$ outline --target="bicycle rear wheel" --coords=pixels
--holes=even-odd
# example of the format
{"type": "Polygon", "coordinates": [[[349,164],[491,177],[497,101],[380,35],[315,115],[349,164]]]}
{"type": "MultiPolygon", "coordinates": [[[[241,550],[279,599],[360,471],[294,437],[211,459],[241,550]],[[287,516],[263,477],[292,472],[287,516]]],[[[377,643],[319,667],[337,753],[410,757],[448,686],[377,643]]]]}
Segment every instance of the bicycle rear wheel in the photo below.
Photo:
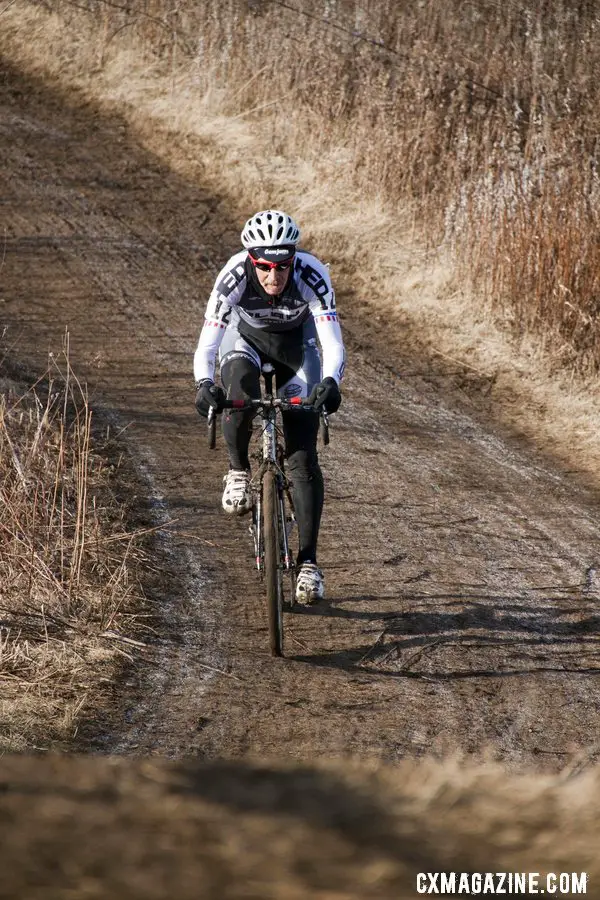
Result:
{"type": "Polygon", "coordinates": [[[274,471],[267,469],[263,481],[263,501],[262,505],[263,517],[264,566],[267,598],[267,604],[270,646],[271,654],[275,656],[281,656],[283,652],[283,620],[282,609],[283,591],[280,549],[278,488],[276,476],[274,471]]]}

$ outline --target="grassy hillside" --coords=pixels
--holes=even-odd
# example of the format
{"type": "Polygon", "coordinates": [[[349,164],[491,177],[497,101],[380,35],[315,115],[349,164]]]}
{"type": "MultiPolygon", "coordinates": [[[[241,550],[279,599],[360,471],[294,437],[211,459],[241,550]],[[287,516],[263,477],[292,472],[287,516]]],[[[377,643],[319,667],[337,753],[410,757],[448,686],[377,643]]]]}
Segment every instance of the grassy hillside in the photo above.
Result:
{"type": "MultiPolygon", "coordinates": [[[[309,0],[301,4],[271,0],[207,0],[201,4],[185,0],[175,5],[161,0],[134,0],[125,8],[97,0],[88,0],[86,7],[104,24],[104,53],[116,36],[135,31],[152,51],[172,65],[184,62],[200,91],[222,92],[222,113],[254,120],[270,131],[273,160],[279,153],[317,160],[333,146],[344,149],[329,177],[333,183],[343,179],[358,218],[366,200],[382,199],[396,214],[399,229],[420,228],[430,242],[451,246],[463,273],[514,334],[535,333],[558,363],[584,373],[596,373],[600,366],[600,335],[594,326],[600,302],[599,82],[594,77],[600,61],[600,13],[593,2],[515,0],[505,5],[490,0],[407,3],[387,0],[309,0]]],[[[268,181],[270,159],[257,161],[268,181]]],[[[67,13],[70,4],[59,2],[53,7],[67,13]]]]}

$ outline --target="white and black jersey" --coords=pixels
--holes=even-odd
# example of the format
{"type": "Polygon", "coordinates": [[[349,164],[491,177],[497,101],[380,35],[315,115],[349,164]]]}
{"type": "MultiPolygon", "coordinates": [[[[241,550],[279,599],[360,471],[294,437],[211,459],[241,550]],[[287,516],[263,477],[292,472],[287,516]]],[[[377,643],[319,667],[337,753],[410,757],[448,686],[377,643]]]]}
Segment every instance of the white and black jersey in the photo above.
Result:
{"type": "Polygon", "coordinates": [[[312,317],[322,352],[322,377],[332,377],[339,383],[342,377],[344,365],[344,348],[335,305],[335,296],[327,267],[311,254],[304,251],[297,251],[292,269],[285,288],[281,295],[274,297],[267,295],[253,275],[248,253],[244,250],[233,256],[218,275],[207,305],[205,320],[194,359],[194,375],[196,381],[214,377],[216,356],[228,325],[234,327],[246,339],[260,348],[267,343],[271,347],[279,344],[283,346],[302,342],[305,324],[312,317]]]}

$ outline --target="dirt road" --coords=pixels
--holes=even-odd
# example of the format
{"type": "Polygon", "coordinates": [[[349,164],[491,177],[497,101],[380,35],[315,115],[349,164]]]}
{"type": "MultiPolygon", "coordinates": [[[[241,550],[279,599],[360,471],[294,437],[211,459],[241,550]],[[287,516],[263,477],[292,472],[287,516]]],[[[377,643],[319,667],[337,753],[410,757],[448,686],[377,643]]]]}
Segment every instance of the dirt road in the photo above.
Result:
{"type": "Polygon", "coordinates": [[[338,283],[340,312],[350,350],[343,406],[332,427],[332,444],[321,456],[328,488],[321,557],[327,580],[328,602],[315,610],[288,616],[288,658],[282,662],[268,657],[261,589],[252,571],[246,523],[226,521],[219,504],[225,450],[209,452],[193,406],[191,362],[207,295],[219,265],[237,246],[240,221],[200,184],[187,182],[138,145],[123,121],[100,114],[92,105],[25,78],[5,66],[0,71],[0,162],[4,240],[0,312],[12,349],[38,373],[68,327],[73,367],[89,383],[93,402],[126,432],[152,490],[155,516],[177,520],[158,546],[165,575],[153,595],[160,630],[151,660],[132,669],[104,723],[88,722],[83,732],[88,747],[126,753],[238,758],[250,754],[305,758],[351,753],[392,759],[454,749],[476,754],[486,747],[511,767],[555,771],[597,738],[600,724],[597,499],[526,448],[460,410],[429,362],[391,353],[385,329],[372,326],[366,339],[360,309],[342,279],[338,283]]]}

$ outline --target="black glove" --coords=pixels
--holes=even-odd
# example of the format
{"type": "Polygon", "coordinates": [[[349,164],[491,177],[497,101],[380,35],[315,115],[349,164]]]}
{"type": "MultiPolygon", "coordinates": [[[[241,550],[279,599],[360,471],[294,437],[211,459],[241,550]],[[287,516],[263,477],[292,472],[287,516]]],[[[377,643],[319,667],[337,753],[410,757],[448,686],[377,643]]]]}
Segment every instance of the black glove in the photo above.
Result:
{"type": "Polygon", "coordinates": [[[217,414],[223,412],[223,405],[227,397],[225,392],[221,386],[217,385],[210,379],[205,379],[197,384],[198,391],[196,395],[195,404],[199,414],[204,417],[208,417],[209,408],[212,407],[217,414]]]}
{"type": "Polygon", "coordinates": [[[328,413],[335,413],[340,407],[342,400],[341,393],[337,383],[333,377],[327,377],[317,384],[313,389],[307,401],[317,412],[323,405],[328,413]]]}

